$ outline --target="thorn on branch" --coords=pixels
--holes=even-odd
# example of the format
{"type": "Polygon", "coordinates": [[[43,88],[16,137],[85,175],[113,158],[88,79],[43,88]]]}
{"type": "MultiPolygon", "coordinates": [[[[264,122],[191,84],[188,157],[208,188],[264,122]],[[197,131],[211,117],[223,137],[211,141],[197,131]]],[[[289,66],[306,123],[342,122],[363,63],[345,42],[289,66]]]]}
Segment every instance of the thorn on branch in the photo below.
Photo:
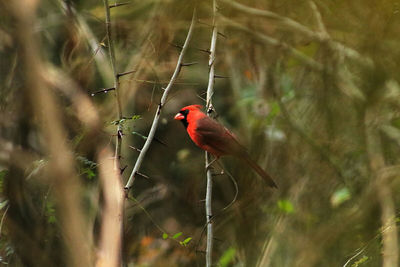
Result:
{"type": "Polygon", "coordinates": [[[172,43],[169,43],[170,45],[176,47],[180,49],[183,49],[183,46],[172,43]]]}
{"type": "Polygon", "coordinates": [[[209,54],[211,53],[209,49],[207,49],[195,48],[196,50],[209,54]]]}
{"type": "Polygon", "coordinates": [[[205,102],[206,102],[206,99],[197,94],[196,95],[196,96],[205,102]]]}
{"type": "Polygon", "coordinates": [[[225,174],[223,170],[221,172],[217,173],[213,173],[212,175],[213,177],[220,176],[224,175],[225,174]]]}
{"type": "Polygon", "coordinates": [[[109,7],[110,9],[116,7],[118,7],[131,4],[131,2],[125,2],[123,3],[117,3],[109,5],[109,7]]]}
{"type": "Polygon", "coordinates": [[[154,137],[154,141],[155,141],[167,147],[169,146],[164,142],[158,138],[156,137],[154,137]]]}
{"type": "Polygon", "coordinates": [[[141,151],[141,150],[133,146],[131,146],[129,145],[130,148],[135,150],[140,153],[141,151]]]}
{"type": "Polygon", "coordinates": [[[117,134],[117,135],[120,140],[123,136],[123,133],[121,129],[118,129],[117,134]]]}
{"type": "Polygon", "coordinates": [[[213,107],[214,106],[210,105],[207,110],[207,114],[212,114],[214,111],[213,107]]]}
{"type": "Polygon", "coordinates": [[[160,115],[161,111],[163,106],[162,107],[162,103],[159,103],[158,106],[157,115],[160,115]]]}
{"type": "Polygon", "coordinates": [[[142,173],[138,172],[135,173],[138,174],[138,175],[144,177],[142,178],[150,179],[150,177],[142,173]]]}
{"type": "Polygon", "coordinates": [[[214,74],[214,78],[231,78],[229,76],[215,75],[214,74]]]}
{"type": "Polygon", "coordinates": [[[122,77],[122,76],[130,74],[136,72],[136,70],[133,70],[131,71],[120,73],[117,74],[117,78],[122,77]]]}
{"type": "Polygon", "coordinates": [[[220,32],[217,32],[217,34],[225,38],[226,40],[227,38],[228,37],[224,34],[220,32]]]}
{"type": "Polygon", "coordinates": [[[187,66],[191,66],[199,63],[197,62],[191,62],[189,63],[181,63],[181,66],[186,67],[187,66]]]}
{"type": "Polygon", "coordinates": [[[96,91],[92,93],[91,92],[91,96],[95,96],[96,94],[103,93],[109,93],[107,92],[115,90],[115,87],[109,87],[111,88],[106,88],[96,91]]]}
{"type": "Polygon", "coordinates": [[[125,170],[128,166],[129,165],[126,165],[122,168],[120,168],[120,174],[122,175],[125,170]]]}

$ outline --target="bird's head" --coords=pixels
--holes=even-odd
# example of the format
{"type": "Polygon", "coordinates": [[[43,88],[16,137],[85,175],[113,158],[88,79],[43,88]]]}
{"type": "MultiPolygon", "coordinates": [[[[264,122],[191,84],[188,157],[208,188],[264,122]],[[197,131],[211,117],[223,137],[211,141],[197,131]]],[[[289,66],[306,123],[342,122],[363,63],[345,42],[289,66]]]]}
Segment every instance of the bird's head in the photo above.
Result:
{"type": "Polygon", "coordinates": [[[174,119],[177,120],[181,121],[185,127],[186,129],[188,125],[189,124],[188,119],[189,112],[190,113],[197,112],[197,111],[201,112],[202,106],[200,105],[190,105],[182,108],[180,110],[175,116],[174,119]]]}

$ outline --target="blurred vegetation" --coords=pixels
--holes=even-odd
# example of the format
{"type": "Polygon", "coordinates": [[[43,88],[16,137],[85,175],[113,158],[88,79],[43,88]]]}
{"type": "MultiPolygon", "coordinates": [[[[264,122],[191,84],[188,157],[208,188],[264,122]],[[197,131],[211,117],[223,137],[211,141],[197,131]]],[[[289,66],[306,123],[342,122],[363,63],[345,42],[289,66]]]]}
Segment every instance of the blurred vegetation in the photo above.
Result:
{"type": "MultiPolygon", "coordinates": [[[[219,4],[216,73],[227,78],[216,79],[213,101],[220,121],[237,134],[255,160],[274,177],[280,189],[268,190],[253,172],[232,158],[223,159],[225,167],[239,182],[238,200],[226,211],[220,212],[235,196],[235,188],[225,175],[215,176],[213,201],[215,234],[213,258],[216,266],[399,266],[398,226],[400,221],[400,85],[400,2],[392,0],[316,1],[253,0],[236,2],[221,0],[219,4]]],[[[114,86],[106,42],[104,7],[102,1],[42,0],[17,0],[0,2],[0,236],[0,263],[12,266],[71,266],[71,256],[76,252],[68,243],[69,225],[83,226],[82,240],[88,243],[88,261],[95,262],[100,231],[103,199],[99,178],[98,150],[113,145],[117,123],[123,126],[121,167],[126,167],[122,175],[124,185],[132,168],[147,135],[163,90],[171,76],[190,23],[194,2],[171,0],[128,1],[129,4],[111,9],[112,26],[118,72],[136,71],[120,78],[124,121],[118,120],[114,92],[90,95],[96,91],[114,86]],[[46,86],[47,94],[36,93],[46,86]]],[[[139,172],[151,179],[138,176],[124,206],[122,263],[127,266],[204,266],[205,184],[204,153],[193,144],[180,124],[172,118],[183,105],[203,103],[208,75],[208,49],[211,37],[212,11],[211,1],[200,0],[198,4],[198,21],[184,61],[198,64],[183,68],[164,108],[156,136],[139,172]]]]}

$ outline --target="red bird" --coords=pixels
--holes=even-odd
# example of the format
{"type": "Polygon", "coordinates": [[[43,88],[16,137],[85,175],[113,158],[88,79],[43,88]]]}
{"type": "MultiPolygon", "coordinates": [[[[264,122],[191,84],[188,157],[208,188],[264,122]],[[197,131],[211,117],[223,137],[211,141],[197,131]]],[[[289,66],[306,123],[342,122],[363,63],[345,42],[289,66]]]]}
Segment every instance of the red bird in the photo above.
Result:
{"type": "Polygon", "coordinates": [[[269,186],[277,188],[277,186],[271,177],[255,162],[251,159],[245,148],[240,144],[232,133],[222,125],[209,117],[201,111],[202,106],[198,105],[191,105],[182,108],[175,116],[174,119],[182,122],[186,129],[190,137],[197,146],[215,156],[217,159],[221,156],[228,155],[232,155],[242,160],[250,166],[256,172],[262,177],[269,186]]]}

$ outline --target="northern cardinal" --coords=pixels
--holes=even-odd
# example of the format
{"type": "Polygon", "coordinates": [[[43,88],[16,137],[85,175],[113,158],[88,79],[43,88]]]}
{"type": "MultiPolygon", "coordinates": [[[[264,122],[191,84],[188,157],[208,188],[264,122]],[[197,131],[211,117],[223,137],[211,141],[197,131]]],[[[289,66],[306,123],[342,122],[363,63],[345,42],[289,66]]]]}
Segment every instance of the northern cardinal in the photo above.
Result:
{"type": "Polygon", "coordinates": [[[262,177],[269,186],[277,188],[277,186],[271,177],[254,161],[250,157],[245,148],[237,140],[231,132],[217,121],[209,117],[201,111],[202,106],[198,105],[191,105],[184,107],[175,115],[174,119],[182,122],[190,137],[197,146],[215,156],[217,160],[221,156],[228,155],[232,155],[240,159],[246,163],[256,172],[262,177]]]}

